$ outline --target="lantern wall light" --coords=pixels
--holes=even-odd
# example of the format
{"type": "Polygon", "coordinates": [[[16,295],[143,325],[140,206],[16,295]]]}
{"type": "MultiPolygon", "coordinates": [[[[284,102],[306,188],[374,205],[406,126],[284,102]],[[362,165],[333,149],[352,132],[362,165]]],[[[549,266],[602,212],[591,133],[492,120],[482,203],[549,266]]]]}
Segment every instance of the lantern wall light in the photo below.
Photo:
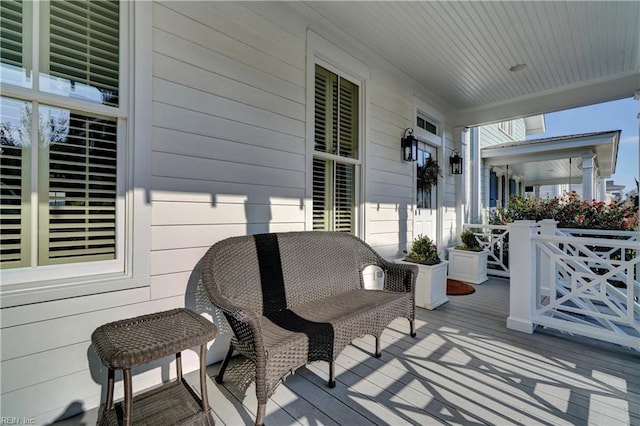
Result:
{"type": "Polygon", "coordinates": [[[404,130],[402,140],[401,138],[402,156],[403,161],[417,161],[418,153],[418,146],[417,139],[413,135],[413,128],[408,128],[404,130]]]}
{"type": "Polygon", "coordinates": [[[449,159],[450,163],[450,168],[451,174],[456,175],[461,175],[463,172],[463,158],[459,156],[459,154],[457,150],[452,151],[452,155],[449,159]]]}

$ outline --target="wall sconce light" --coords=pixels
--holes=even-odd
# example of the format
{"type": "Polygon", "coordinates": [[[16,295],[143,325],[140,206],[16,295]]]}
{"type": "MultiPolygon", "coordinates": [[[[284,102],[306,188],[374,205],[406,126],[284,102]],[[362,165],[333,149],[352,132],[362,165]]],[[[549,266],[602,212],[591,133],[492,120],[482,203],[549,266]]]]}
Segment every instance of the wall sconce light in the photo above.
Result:
{"type": "Polygon", "coordinates": [[[402,157],[404,161],[417,161],[417,157],[418,155],[417,151],[418,141],[413,135],[413,128],[408,128],[404,130],[403,136],[401,140],[402,152],[402,157]]]}
{"type": "Polygon", "coordinates": [[[458,150],[454,150],[451,157],[449,158],[450,162],[450,168],[451,174],[456,175],[461,175],[463,172],[463,158],[459,156],[458,150]]]}

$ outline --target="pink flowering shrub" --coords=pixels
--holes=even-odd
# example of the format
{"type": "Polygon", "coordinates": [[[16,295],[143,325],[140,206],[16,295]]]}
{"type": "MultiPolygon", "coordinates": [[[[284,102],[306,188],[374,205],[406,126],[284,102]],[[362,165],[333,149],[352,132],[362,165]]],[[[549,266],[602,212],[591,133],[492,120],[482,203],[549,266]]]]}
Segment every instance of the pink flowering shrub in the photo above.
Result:
{"type": "Polygon", "coordinates": [[[619,230],[638,230],[638,208],[631,203],[614,202],[608,203],[601,201],[581,201],[576,192],[572,191],[552,199],[538,200],[516,196],[509,200],[507,208],[499,208],[490,213],[489,224],[505,224],[518,220],[532,220],[553,219],[558,220],[558,228],[596,229],[619,230]]]}

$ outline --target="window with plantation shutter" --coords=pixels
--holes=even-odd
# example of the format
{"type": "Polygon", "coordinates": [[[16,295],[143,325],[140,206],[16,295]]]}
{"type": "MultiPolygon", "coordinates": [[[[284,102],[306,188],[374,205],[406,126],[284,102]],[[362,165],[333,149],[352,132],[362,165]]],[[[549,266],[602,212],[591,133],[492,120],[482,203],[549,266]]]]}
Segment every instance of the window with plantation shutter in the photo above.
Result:
{"type": "Polygon", "coordinates": [[[359,86],[319,65],[315,67],[314,127],[313,192],[313,229],[355,233],[356,226],[357,169],[359,165],[359,86]]]}
{"type": "Polygon", "coordinates": [[[112,106],[119,106],[119,5],[117,1],[52,1],[48,13],[50,30],[48,49],[41,49],[41,60],[48,71],[44,69],[41,78],[42,89],[47,91],[112,106]]]}
{"type": "Polygon", "coordinates": [[[4,267],[18,267],[27,265],[29,258],[28,233],[29,225],[29,207],[28,203],[29,189],[28,181],[30,166],[29,159],[30,143],[30,120],[24,120],[24,117],[30,117],[31,103],[22,101],[0,98],[0,113],[2,120],[0,128],[0,264],[4,267]]]}
{"type": "Polygon", "coordinates": [[[3,0],[0,9],[0,56],[3,65],[2,72],[3,76],[2,78],[3,82],[9,79],[7,74],[14,73],[20,73],[24,66],[23,59],[23,2],[14,0],[3,0]]]}
{"type": "Polygon", "coordinates": [[[512,120],[509,120],[498,123],[499,130],[500,129],[501,130],[509,136],[513,138],[515,138],[514,125],[514,121],[512,120]]]}
{"type": "Polygon", "coordinates": [[[93,271],[90,262],[96,262],[96,273],[124,272],[123,247],[124,216],[120,175],[125,171],[119,153],[125,151],[127,115],[120,98],[121,76],[120,54],[121,34],[121,4],[117,1],[74,1],[26,2],[15,0],[3,0],[0,10],[0,49],[3,93],[0,99],[1,116],[0,269],[27,268],[34,271],[42,269],[44,278],[48,267],[58,264],[88,264],[82,271],[93,271]],[[39,28],[40,37],[33,41],[32,28],[39,28]],[[37,69],[30,69],[32,57],[38,57],[37,69]],[[14,91],[12,85],[22,89],[14,91]]]}
{"type": "Polygon", "coordinates": [[[345,164],[335,163],[335,207],[334,230],[341,232],[354,232],[355,219],[354,214],[354,205],[355,197],[354,178],[355,166],[345,164]]]}
{"type": "Polygon", "coordinates": [[[332,174],[328,168],[330,165],[327,160],[317,159],[313,159],[313,166],[313,230],[329,230],[329,214],[331,210],[331,205],[328,201],[332,199],[331,192],[332,185],[328,179],[332,174]]]}
{"type": "Polygon", "coordinates": [[[55,108],[42,107],[39,114],[47,131],[43,134],[44,144],[40,156],[41,164],[39,168],[41,178],[39,198],[48,201],[40,203],[40,228],[49,231],[40,233],[39,254],[39,264],[64,263],[95,260],[114,259],[116,249],[116,184],[117,158],[116,121],[112,119],[97,118],[55,108]]]}

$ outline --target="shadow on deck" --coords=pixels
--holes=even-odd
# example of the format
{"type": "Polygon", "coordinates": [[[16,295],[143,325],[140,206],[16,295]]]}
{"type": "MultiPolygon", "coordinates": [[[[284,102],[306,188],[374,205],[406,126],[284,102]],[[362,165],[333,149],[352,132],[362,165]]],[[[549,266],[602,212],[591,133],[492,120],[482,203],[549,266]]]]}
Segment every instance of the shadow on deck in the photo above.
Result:
{"type": "MultiPolygon", "coordinates": [[[[379,360],[371,356],[374,350],[374,338],[367,336],[357,340],[343,352],[336,362],[337,387],[332,389],[327,388],[328,368],[327,363],[317,362],[300,369],[280,386],[267,404],[266,423],[270,425],[346,425],[515,424],[640,425],[640,353],[615,345],[538,328],[531,336],[507,329],[509,282],[502,279],[491,279],[469,296],[449,296],[449,302],[432,311],[417,309],[417,336],[414,340],[408,335],[409,325],[405,319],[397,319],[385,331],[382,337],[383,356],[379,360]]],[[[254,421],[256,402],[252,364],[237,357],[230,366],[223,386],[209,381],[209,397],[217,425],[251,425],[254,421]]],[[[185,375],[191,383],[198,384],[197,371],[185,375]]],[[[208,368],[208,375],[213,378],[220,367],[216,364],[208,368]]],[[[97,417],[97,410],[85,414],[84,422],[97,417]]],[[[74,424],[71,418],[64,424],[74,424]]]]}
{"type": "MultiPolygon", "coordinates": [[[[326,387],[327,363],[318,362],[299,370],[279,387],[267,406],[267,423],[273,425],[296,424],[348,424],[353,425],[442,424],[640,424],[640,354],[619,346],[541,329],[529,335],[509,330],[505,326],[508,313],[508,280],[492,279],[467,296],[449,296],[450,302],[432,311],[417,309],[417,339],[408,337],[408,322],[402,319],[395,320],[383,335],[383,355],[381,359],[373,359],[374,338],[367,336],[354,342],[337,360],[338,385],[334,390],[326,387]]],[[[226,376],[224,387],[212,384],[211,397],[218,424],[251,424],[256,406],[254,386],[251,382],[252,366],[240,358],[236,362],[236,377],[226,376]]],[[[219,366],[211,366],[208,374],[214,377],[219,366]]]]}

